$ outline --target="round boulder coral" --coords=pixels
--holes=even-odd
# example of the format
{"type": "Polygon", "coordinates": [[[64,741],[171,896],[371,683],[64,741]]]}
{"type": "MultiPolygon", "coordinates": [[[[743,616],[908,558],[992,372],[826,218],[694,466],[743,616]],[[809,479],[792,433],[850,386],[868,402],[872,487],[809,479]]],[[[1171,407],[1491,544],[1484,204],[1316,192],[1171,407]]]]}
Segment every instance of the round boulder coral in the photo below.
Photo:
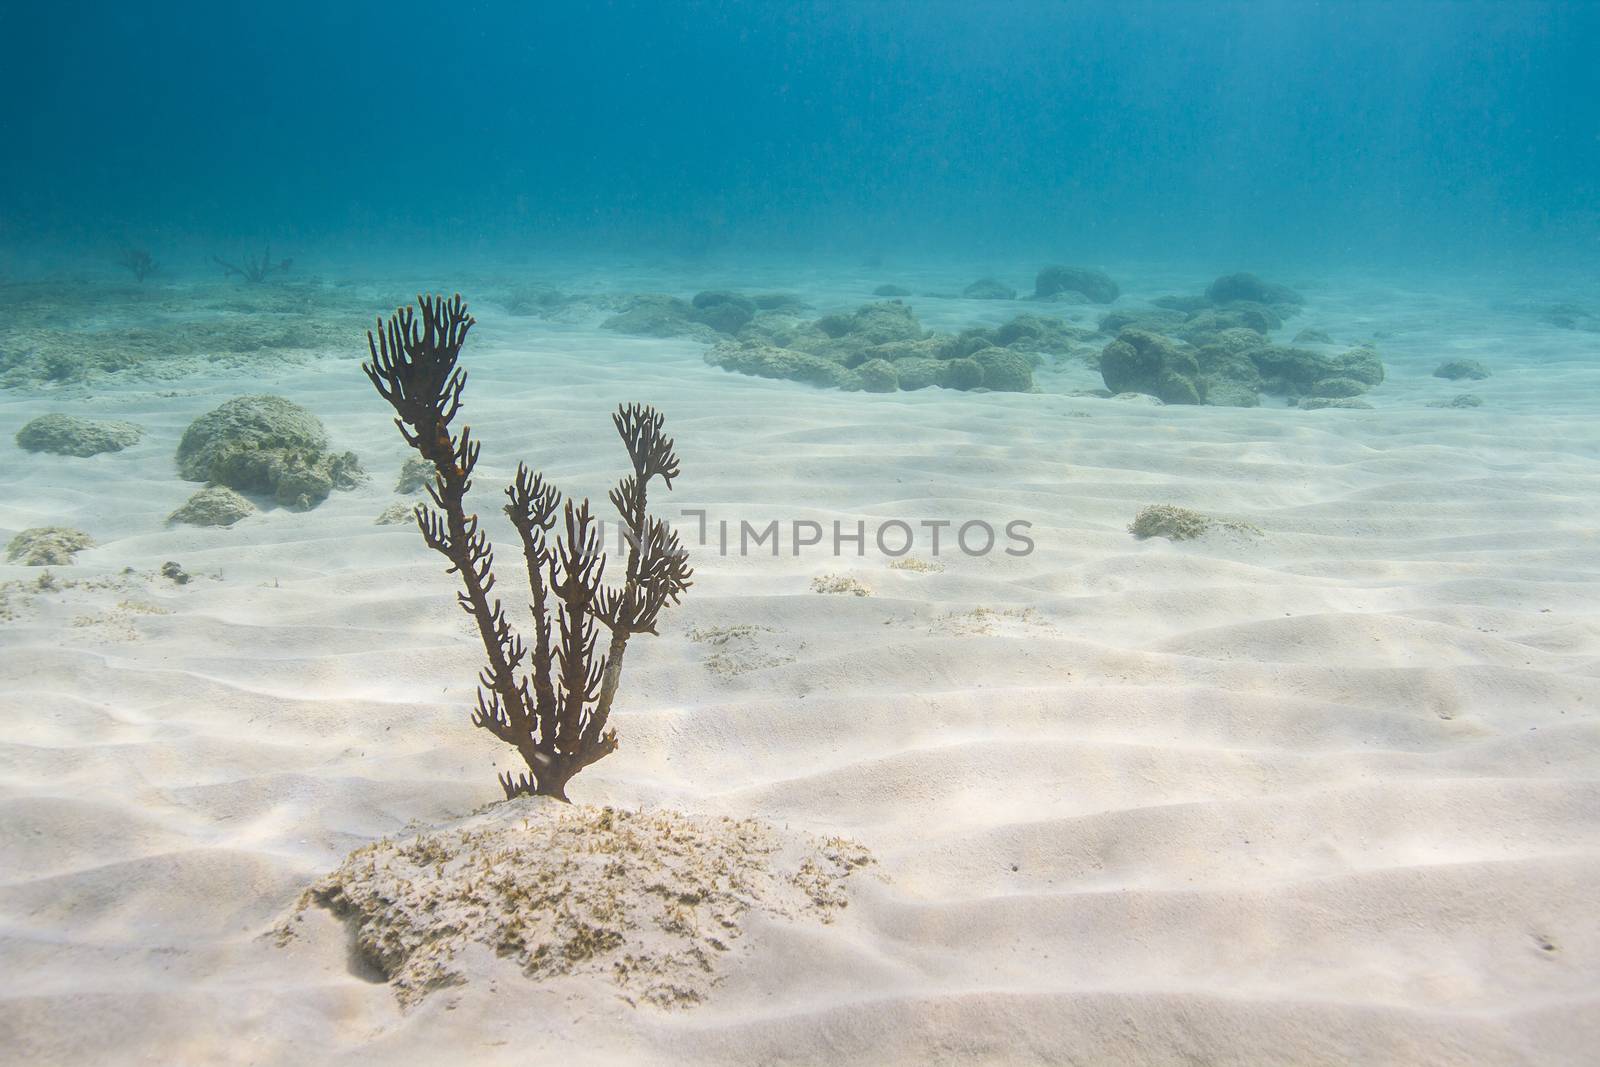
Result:
{"type": "Polygon", "coordinates": [[[1321,379],[1313,384],[1306,395],[1315,398],[1338,399],[1356,397],[1367,391],[1367,385],[1353,378],[1338,376],[1321,379]]]}
{"type": "Polygon", "coordinates": [[[942,361],[924,358],[909,358],[897,361],[893,365],[900,389],[908,391],[922,389],[939,384],[943,366],[942,361]]]}
{"type": "Polygon", "coordinates": [[[318,417],[283,397],[260,395],[235,398],[195,420],[184,433],[176,456],[181,476],[189,480],[210,482],[242,492],[268,494],[285,506],[308,508],[320,503],[333,488],[352,489],[362,478],[361,466],[353,453],[329,453],[326,433],[318,417]]]}
{"type": "Polygon", "coordinates": [[[990,390],[1012,392],[1026,392],[1032,388],[1032,365],[1026,357],[1014,351],[1004,348],[992,347],[977,352],[971,357],[983,370],[983,385],[990,390]]]}
{"type": "Polygon", "coordinates": [[[1118,285],[1104,273],[1097,270],[1064,266],[1049,266],[1040,270],[1036,278],[1035,299],[1055,299],[1066,298],[1075,293],[1094,303],[1108,304],[1116,300],[1120,293],[1118,285]]]}
{"type": "Polygon", "coordinates": [[[725,342],[710,349],[704,357],[708,363],[728,370],[755,376],[799,381],[821,386],[843,387],[855,381],[852,373],[839,363],[820,356],[794,350],[751,342],[725,342]]]}
{"type": "Polygon", "coordinates": [[[30,452],[46,452],[77,457],[87,457],[102,453],[119,451],[137,442],[142,435],[142,428],[128,422],[97,420],[57,413],[36,417],[21,428],[14,437],[18,446],[30,452]]]}
{"type": "Polygon", "coordinates": [[[1163,308],[1142,308],[1113,311],[1102,315],[1098,321],[1099,332],[1114,336],[1125,328],[1131,326],[1159,333],[1172,331],[1181,326],[1187,317],[1184,312],[1163,308]]]}
{"type": "Polygon", "coordinates": [[[992,344],[999,347],[1008,347],[1023,351],[1062,354],[1070,352],[1074,344],[1093,336],[1090,331],[1071,326],[1059,318],[1022,314],[989,332],[992,344]]]}
{"type": "Polygon", "coordinates": [[[1382,382],[1385,368],[1375,352],[1369,348],[1357,348],[1331,359],[1309,350],[1275,345],[1266,345],[1252,350],[1248,354],[1260,373],[1264,391],[1292,397],[1307,396],[1329,398],[1352,396],[1382,382]],[[1323,385],[1330,380],[1337,380],[1338,385],[1323,385]],[[1354,392],[1344,392],[1352,388],[1351,382],[1358,385],[1354,392]]]}
{"type": "Polygon", "coordinates": [[[855,369],[861,383],[861,387],[866,391],[883,393],[896,391],[899,387],[898,376],[895,369],[895,365],[884,359],[872,359],[863,363],[855,369]]]}
{"type": "Polygon", "coordinates": [[[1219,334],[1234,330],[1248,330],[1264,337],[1271,331],[1282,326],[1282,320],[1269,306],[1252,303],[1239,303],[1224,307],[1196,312],[1174,331],[1179,336],[1197,345],[1211,343],[1219,334]]]}
{"type": "Polygon", "coordinates": [[[1260,397],[1256,390],[1238,382],[1226,380],[1203,380],[1205,401],[1208,405],[1224,407],[1257,407],[1260,403],[1260,397]]]}
{"type": "Polygon", "coordinates": [[[909,306],[897,300],[863,305],[853,312],[831,314],[815,321],[815,327],[828,337],[837,339],[848,337],[860,345],[865,346],[921,338],[926,334],[909,306]]]}
{"type": "Polygon", "coordinates": [[[1016,290],[995,279],[986,277],[970,284],[963,290],[962,295],[967,298],[974,299],[987,299],[1012,300],[1016,298],[1016,290]]]}
{"type": "Polygon", "coordinates": [[[1433,376],[1450,380],[1482,380],[1488,378],[1490,374],[1486,367],[1479,361],[1467,359],[1458,359],[1444,362],[1433,372],[1433,376]]]}
{"type": "Polygon", "coordinates": [[[960,390],[970,390],[983,386],[984,370],[982,366],[969,356],[943,361],[938,384],[945,388],[960,390]]]}
{"type": "Polygon", "coordinates": [[[1225,304],[1244,301],[1262,304],[1299,305],[1304,304],[1304,297],[1296,291],[1286,286],[1265,281],[1247,271],[1223,276],[1214,280],[1206,291],[1207,299],[1216,304],[1225,304]]]}
{"type": "Polygon", "coordinates": [[[748,298],[735,293],[720,290],[700,292],[691,300],[693,319],[722,333],[733,334],[752,320],[757,310],[755,303],[748,298]]]}
{"type": "Polygon", "coordinates": [[[1195,356],[1161,335],[1131,327],[1123,330],[1117,339],[1106,346],[1101,355],[1101,372],[1107,388],[1114,394],[1129,392],[1145,393],[1172,404],[1199,404],[1203,399],[1199,382],[1199,367],[1195,356]]]}
{"type": "Polygon", "coordinates": [[[230,489],[220,486],[211,486],[200,490],[191,496],[188,501],[169,516],[168,522],[207,527],[230,526],[256,510],[249,500],[230,489]]]}
{"type": "Polygon", "coordinates": [[[1357,380],[1369,386],[1380,385],[1385,379],[1385,368],[1376,351],[1369,347],[1356,347],[1335,358],[1333,362],[1338,375],[1357,380]]]}
{"type": "Polygon", "coordinates": [[[633,336],[656,337],[685,337],[713,343],[721,337],[720,332],[699,319],[700,310],[690,303],[667,294],[637,294],[620,312],[601,322],[601,328],[633,336]]]}
{"type": "Polygon", "coordinates": [[[433,463],[419,456],[410,456],[403,462],[395,488],[395,492],[403,494],[411,494],[419,491],[426,485],[434,481],[436,473],[433,463]]]}

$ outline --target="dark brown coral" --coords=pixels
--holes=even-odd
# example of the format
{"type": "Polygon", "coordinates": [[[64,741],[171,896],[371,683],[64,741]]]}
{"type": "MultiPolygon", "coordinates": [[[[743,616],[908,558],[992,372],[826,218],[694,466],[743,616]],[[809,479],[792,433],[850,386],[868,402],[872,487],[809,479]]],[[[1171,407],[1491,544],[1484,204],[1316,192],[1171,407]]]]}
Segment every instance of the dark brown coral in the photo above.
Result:
{"type": "Polygon", "coordinates": [[[257,260],[247,254],[238,265],[227,261],[217,256],[211,258],[222,269],[224,278],[238,275],[249,283],[262,283],[273,273],[286,273],[292,265],[292,260],[286,259],[272,261],[269,245],[257,260]]]}
{"type": "Polygon", "coordinates": [[[691,585],[692,571],[676,533],[646,510],[649,483],[658,476],[668,489],[680,470],[672,439],[663,435],[663,416],[649,406],[624,405],[612,416],[634,468],[611,492],[629,549],[621,587],[605,585],[601,527],[585,500],[575,505],[523,464],[519,466],[504,509],[519,534],[528,571],[535,632],[531,652],[491,593],[495,585],[492,548],[475,515],[464,506],[481,447],[466,426],[455,436],[449,426],[460,410],[467,372],[457,362],[473,320],[459,294],[453,298],[419,296],[416,308],[401,308],[368,337],[372,360],[362,367],[381,395],[394,407],[402,436],[436,471],[428,490],[434,506],[418,505],[415,516],[426,543],[447,558],[464,586],[458,602],[476,621],[486,654],[473,721],[521,752],[530,773],[499,776],[507,797],[544,794],[566,800],[565,786],[576,773],[617,749],[616,733],[608,724],[629,637],[655,632],[658,615],[691,585]],[[598,649],[599,626],[610,634],[604,652],[598,649]]]}
{"type": "Polygon", "coordinates": [[[118,263],[135,277],[136,281],[142,283],[149,276],[159,271],[159,266],[146,249],[129,247],[123,249],[118,255],[118,263]]]}

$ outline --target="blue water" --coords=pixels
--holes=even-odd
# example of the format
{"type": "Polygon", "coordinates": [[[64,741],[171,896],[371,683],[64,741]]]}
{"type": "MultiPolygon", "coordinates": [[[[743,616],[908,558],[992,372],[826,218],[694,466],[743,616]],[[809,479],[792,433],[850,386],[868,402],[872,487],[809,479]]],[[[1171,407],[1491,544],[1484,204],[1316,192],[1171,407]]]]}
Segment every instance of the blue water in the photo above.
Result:
{"type": "Polygon", "coordinates": [[[165,247],[270,240],[305,257],[323,250],[590,251],[1031,254],[1087,261],[1141,257],[1223,262],[1586,263],[1600,250],[1600,5],[1585,3],[719,3],[114,3],[107,1],[0,7],[0,89],[4,94],[0,240],[8,249],[72,251],[123,241],[165,247]]]}

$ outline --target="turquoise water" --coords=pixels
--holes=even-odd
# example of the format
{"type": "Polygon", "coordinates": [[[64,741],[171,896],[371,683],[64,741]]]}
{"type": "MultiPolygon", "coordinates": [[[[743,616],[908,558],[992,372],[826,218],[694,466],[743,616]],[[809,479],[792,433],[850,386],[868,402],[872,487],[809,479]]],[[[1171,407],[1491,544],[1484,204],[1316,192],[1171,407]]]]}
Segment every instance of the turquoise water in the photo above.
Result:
{"type": "Polygon", "coordinates": [[[1215,267],[1462,266],[1592,264],[1600,226],[1600,70],[1593,61],[1600,6],[1587,3],[1055,3],[1051,2],[623,3],[361,3],[8,5],[0,15],[0,87],[5,99],[0,238],[12,260],[92,255],[120,242],[148,247],[172,269],[199,270],[217,250],[267,242],[303,264],[399,255],[655,252],[665,254],[1021,255],[1102,263],[1157,259],[1215,267]]]}

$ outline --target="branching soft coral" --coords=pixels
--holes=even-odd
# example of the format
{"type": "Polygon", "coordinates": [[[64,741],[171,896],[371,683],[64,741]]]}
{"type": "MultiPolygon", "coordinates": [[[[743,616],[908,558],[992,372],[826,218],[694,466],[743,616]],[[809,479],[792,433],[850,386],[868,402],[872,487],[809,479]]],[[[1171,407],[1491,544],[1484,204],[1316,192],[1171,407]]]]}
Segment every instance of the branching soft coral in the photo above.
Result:
{"type": "Polygon", "coordinates": [[[473,722],[519,750],[530,773],[499,776],[507,797],[542,794],[566,800],[565,789],[574,774],[617,749],[616,731],[608,726],[628,639],[640,633],[655,634],[659,614],[691,585],[692,571],[676,533],[646,510],[649,484],[658,477],[668,489],[680,470],[672,439],[663,434],[663,416],[647,405],[621,406],[612,418],[634,468],[611,492],[629,548],[622,586],[605,586],[601,528],[586,499],[576,505],[524,464],[519,466],[504,509],[519,534],[528,571],[534,628],[532,654],[494,598],[493,550],[476,514],[467,513],[465,501],[481,448],[468,427],[453,435],[450,425],[460,411],[467,375],[457,360],[474,321],[459,297],[419,297],[416,308],[402,307],[368,335],[371,358],[362,368],[394,410],[402,436],[435,470],[428,491],[434,506],[418,505],[415,518],[427,544],[447,558],[464,586],[458,602],[475,620],[486,654],[473,722]],[[599,626],[610,634],[603,653],[598,646],[599,626]]]}
{"type": "Polygon", "coordinates": [[[286,273],[293,263],[290,259],[272,261],[269,245],[258,259],[246,254],[238,265],[213,255],[212,260],[223,270],[224,278],[236,275],[251,283],[261,283],[274,273],[286,273]]]}

